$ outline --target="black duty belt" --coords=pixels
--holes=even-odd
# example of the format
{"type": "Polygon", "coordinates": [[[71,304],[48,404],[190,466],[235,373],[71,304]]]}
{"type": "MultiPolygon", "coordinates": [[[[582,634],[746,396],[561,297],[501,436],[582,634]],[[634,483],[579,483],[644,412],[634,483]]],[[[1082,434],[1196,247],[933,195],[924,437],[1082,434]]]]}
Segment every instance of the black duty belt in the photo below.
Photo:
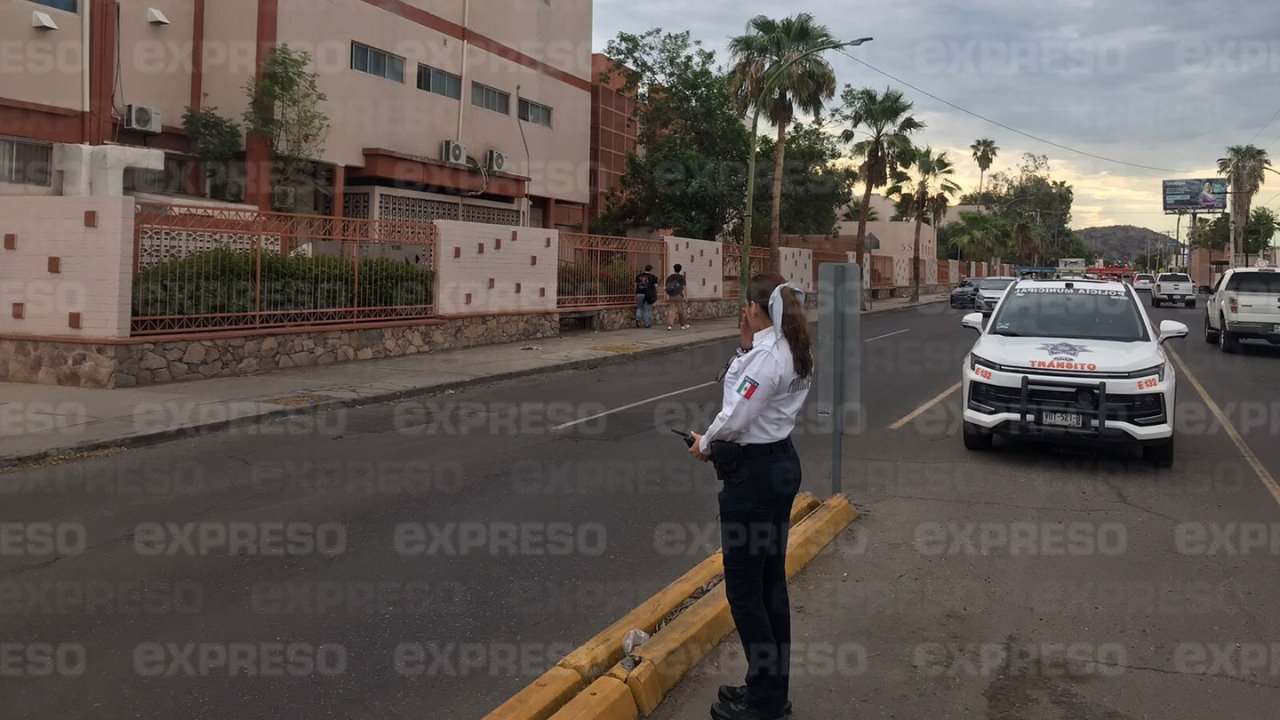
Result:
{"type": "Polygon", "coordinates": [[[763,444],[754,444],[742,445],[741,456],[743,459],[771,455],[785,454],[794,451],[794,446],[790,437],[782,440],[771,443],[763,444]]]}

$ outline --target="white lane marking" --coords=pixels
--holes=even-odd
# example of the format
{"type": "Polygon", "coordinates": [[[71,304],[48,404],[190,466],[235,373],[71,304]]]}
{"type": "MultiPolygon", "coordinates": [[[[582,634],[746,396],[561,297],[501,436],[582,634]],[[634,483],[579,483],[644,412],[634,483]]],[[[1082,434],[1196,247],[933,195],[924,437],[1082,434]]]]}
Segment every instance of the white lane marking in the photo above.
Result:
{"type": "Polygon", "coordinates": [[[864,340],[864,342],[870,342],[890,337],[908,332],[911,330],[908,328],[889,333],[864,340]]]}
{"type": "Polygon", "coordinates": [[[711,381],[653,397],[609,410],[552,427],[550,431],[554,432],[596,419],[644,405],[677,395],[720,384],[715,381],[711,381]]]}
{"type": "MultiPolygon", "coordinates": [[[[719,384],[713,381],[678,390],[626,405],[552,427],[550,431],[554,432],[593,420],[661,400],[666,398],[719,384]]],[[[871,342],[911,331],[907,328],[864,340],[864,342],[871,342]]]]}
{"type": "Polygon", "coordinates": [[[1167,346],[1167,351],[1177,365],[1180,372],[1184,375],[1204,401],[1206,405],[1226,431],[1232,440],[1278,504],[1280,504],[1280,486],[1251,450],[1238,432],[1230,422],[1213,399],[1173,348],[1167,346]]]}
{"type": "Polygon", "coordinates": [[[889,426],[889,429],[894,430],[900,429],[925,412],[935,405],[941,402],[961,387],[961,383],[959,381],[932,399],[928,401],[907,415],[889,426]]]}

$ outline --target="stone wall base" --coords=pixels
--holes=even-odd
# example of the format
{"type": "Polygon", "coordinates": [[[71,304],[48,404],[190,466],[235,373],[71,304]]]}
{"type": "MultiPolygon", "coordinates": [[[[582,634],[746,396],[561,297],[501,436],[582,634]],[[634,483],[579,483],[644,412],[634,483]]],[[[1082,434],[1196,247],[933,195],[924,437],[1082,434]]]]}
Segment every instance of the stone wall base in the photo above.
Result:
{"type": "Polygon", "coordinates": [[[559,326],[556,312],[521,315],[451,318],[442,323],[363,329],[284,333],[108,345],[0,339],[0,381],[60,385],[91,388],[123,388],[198,379],[250,375],[274,370],[391,357],[558,336],[559,326]]]}
{"type": "MultiPolygon", "coordinates": [[[[686,311],[690,322],[694,322],[733,316],[737,314],[738,302],[732,299],[726,300],[691,300],[686,302],[686,311]]],[[[635,327],[635,308],[612,308],[596,311],[594,329],[601,331],[611,331],[635,327]]],[[[655,326],[665,326],[674,320],[674,312],[672,306],[666,302],[661,302],[653,309],[653,321],[655,326]]]]}

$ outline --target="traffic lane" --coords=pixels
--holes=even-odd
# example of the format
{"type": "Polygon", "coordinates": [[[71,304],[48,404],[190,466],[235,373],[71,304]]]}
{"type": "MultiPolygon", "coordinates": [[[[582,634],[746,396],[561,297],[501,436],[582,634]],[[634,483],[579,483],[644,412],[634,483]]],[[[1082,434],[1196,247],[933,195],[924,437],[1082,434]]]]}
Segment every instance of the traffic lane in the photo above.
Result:
{"type": "MultiPolygon", "coordinates": [[[[1280,435],[1280,347],[1261,341],[1242,341],[1236,354],[1222,353],[1216,345],[1204,342],[1204,298],[1201,294],[1196,309],[1176,308],[1149,310],[1157,325],[1162,320],[1175,320],[1187,324],[1191,332],[1186,339],[1171,342],[1169,346],[1182,359],[1273,477],[1280,477],[1280,443],[1275,442],[1280,435]]],[[[1188,432],[1223,432],[1221,426],[1208,421],[1209,410],[1198,406],[1180,420],[1188,432]]],[[[1189,385],[1179,387],[1179,394],[1195,394],[1189,385]]]]}
{"type": "MultiPolygon", "coordinates": [[[[1271,630],[1280,622],[1280,579],[1273,570],[1280,555],[1280,509],[1229,439],[1222,433],[1179,433],[1176,466],[1162,471],[1142,462],[1132,450],[1002,443],[990,454],[965,451],[960,435],[961,398],[954,396],[898,431],[874,430],[851,447],[852,461],[864,472],[847,488],[864,513],[793,582],[793,702],[806,716],[1183,718],[1272,717],[1280,681],[1280,651],[1271,630]]],[[[731,663],[702,665],[655,717],[674,720],[701,706],[719,682],[739,682],[740,652],[731,638],[720,654],[731,663]]],[[[1178,412],[1198,399],[1180,392],[1178,412]]]]}
{"type": "MultiPolygon", "coordinates": [[[[14,709],[73,714],[85,702],[120,713],[136,712],[139,697],[158,715],[227,706],[238,695],[282,697],[302,706],[319,695],[313,677],[261,680],[247,689],[242,679],[138,678],[132,655],[141,644],[161,640],[189,649],[192,643],[281,638],[316,644],[315,638],[342,638],[348,692],[326,694],[354,714],[393,707],[467,717],[481,714],[550,665],[560,656],[715,549],[714,481],[645,410],[583,425],[562,436],[547,432],[549,398],[577,399],[583,388],[611,387],[611,403],[630,399],[652,385],[666,386],[700,360],[665,358],[631,367],[625,382],[580,371],[485,387],[420,404],[413,401],[332,412],[5,476],[6,515],[85,527],[85,551],[48,564],[7,556],[4,570],[28,584],[72,583],[84,590],[136,581],[170,601],[143,613],[148,630],[87,611],[5,614],[5,634],[16,638],[71,637],[83,644],[99,668],[74,694],[48,693],[48,685],[26,684],[5,695],[14,709]],[[418,558],[388,552],[390,534],[403,522],[472,523],[487,528],[531,520],[543,523],[593,521],[606,531],[610,548],[595,558],[574,554],[569,563],[542,556],[502,558],[449,555],[418,558]],[[185,527],[198,520],[204,526],[282,522],[312,527],[335,523],[344,529],[347,546],[336,556],[243,559],[223,553],[191,555],[184,545],[142,557],[133,543],[139,523],[172,522],[185,527]],[[389,618],[371,619],[367,603],[321,610],[320,588],[367,593],[376,580],[407,585],[426,576],[428,617],[412,610],[423,603],[394,603],[389,618]],[[401,678],[387,659],[401,642],[426,637],[432,652],[480,646],[486,668],[459,669],[459,657],[425,678],[401,678]],[[492,671],[500,652],[504,665],[496,678],[492,671]]],[[[698,400],[713,414],[719,393],[713,388],[698,400]]]]}
{"type": "MultiPolygon", "coordinates": [[[[628,402],[649,389],[666,388],[706,359],[664,357],[622,368],[613,366],[487,386],[450,396],[324,413],[3,477],[9,517],[83,526],[87,540],[83,553],[45,564],[47,558],[5,557],[4,569],[28,597],[52,583],[123,592],[120,583],[141,582],[164,603],[145,612],[147,632],[91,612],[5,613],[5,634],[18,638],[70,637],[85,645],[98,670],[75,694],[47,693],[48,685],[30,683],[7,694],[13,708],[71,714],[86,701],[121,713],[136,712],[137,697],[159,714],[223,707],[239,694],[286,697],[301,706],[318,695],[314,677],[263,679],[246,689],[242,680],[176,677],[138,678],[132,655],[144,642],[173,641],[181,650],[201,641],[230,642],[279,637],[323,646],[316,638],[341,639],[347,692],[326,695],[355,714],[393,709],[418,712],[427,707],[459,716],[479,715],[544,670],[562,654],[700,560],[718,545],[711,471],[687,458],[650,407],[580,425],[564,435],[549,432],[551,398],[565,399],[576,412],[584,388],[609,390],[608,403],[628,402]],[[390,539],[400,524],[470,524],[489,529],[526,522],[597,525],[607,536],[608,548],[564,558],[528,555],[515,558],[440,553],[427,558],[389,552],[390,539]],[[139,555],[137,526],[156,522],[207,527],[282,522],[308,527],[336,524],[345,531],[346,546],[340,555],[245,559],[220,553],[194,555],[176,540],[159,555],[139,555]],[[426,677],[403,678],[389,660],[403,640],[419,655],[480,650],[485,667],[460,669],[461,658],[448,658],[426,677]],[[373,618],[369,603],[348,598],[388,581],[404,592],[423,577],[430,580],[415,601],[392,602],[390,617],[373,618]],[[326,604],[326,588],[344,593],[337,608],[326,604]]],[[[717,388],[693,399],[706,420],[719,404],[717,388]]],[[[905,343],[900,325],[867,326],[905,343]]]]}

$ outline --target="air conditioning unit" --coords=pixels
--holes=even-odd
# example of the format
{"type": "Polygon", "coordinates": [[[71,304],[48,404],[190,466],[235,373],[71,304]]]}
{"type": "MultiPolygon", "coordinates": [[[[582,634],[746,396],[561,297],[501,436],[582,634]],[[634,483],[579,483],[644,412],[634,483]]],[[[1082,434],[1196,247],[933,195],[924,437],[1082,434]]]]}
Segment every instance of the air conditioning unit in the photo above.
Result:
{"type": "Polygon", "coordinates": [[[162,131],[162,114],[157,108],[131,104],[126,106],[124,117],[124,127],[130,130],[159,135],[162,131]]]}
{"type": "Polygon", "coordinates": [[[445,141],[442,145],[441,159],[449,163],[466,164],[467,150],[464,145],[456,141],[445,141]]]}
{"type": "Polygon", "coordinates": [[[486,164],[488,169],[493,172],[507,172],[508,157],[504,153],[494,150],[489,151],[486,164]]]}
{"type": "Polygon", "coordinates": [[[297,209],[297,193],[295,188],[284,186],[278,186],[272,189],[272,200],[274,208],[279,211],[290,212],[295,212],[297,209]]]}

